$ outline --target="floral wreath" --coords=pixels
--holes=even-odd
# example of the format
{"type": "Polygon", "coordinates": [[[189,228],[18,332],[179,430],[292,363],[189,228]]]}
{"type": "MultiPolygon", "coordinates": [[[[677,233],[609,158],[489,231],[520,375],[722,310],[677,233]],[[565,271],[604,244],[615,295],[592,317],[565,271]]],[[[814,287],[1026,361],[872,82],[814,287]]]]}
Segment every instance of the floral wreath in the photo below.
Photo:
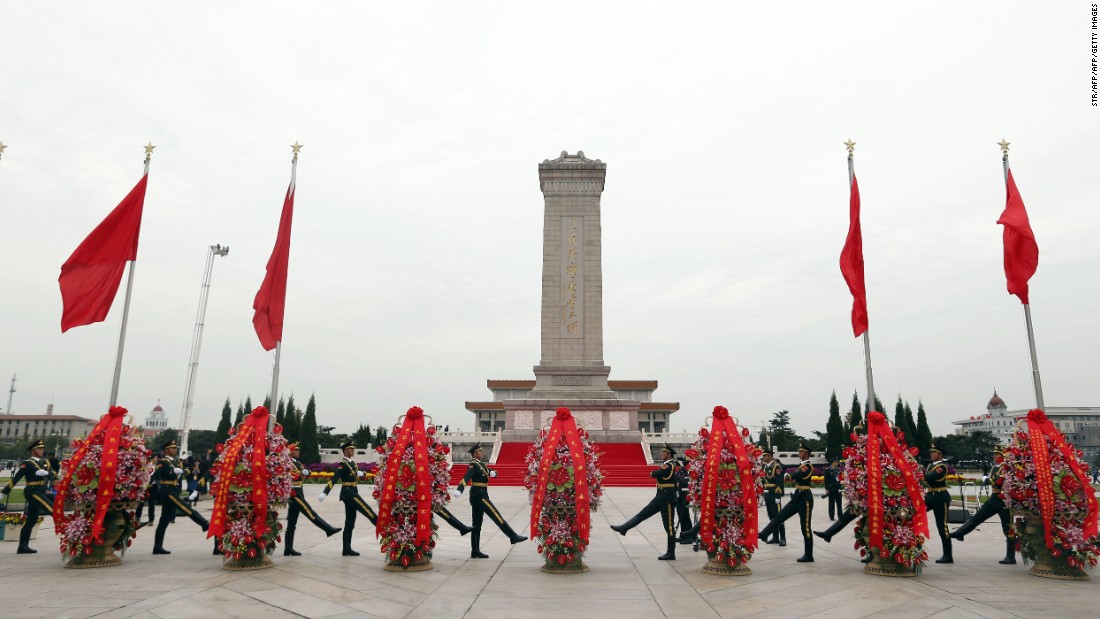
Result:
{"type": "Polygon", "coordinates": [[[532,504],[531,525],[531,536],[539,538],[538,552],[544,556],[547,562],[561,566],[581,558],[588,546],[590,527],[590,512],[598,509],[603,493],[599,453],[590,442],[588,432],[577,426],[570,409],[562,407],[557,410],[549,428],[540,431],[526,458],[527,470],[524,481],[532,504]],[[584,475],[579,479],[578,470],[584,475]]]}
{"type": "MultiPolygon", "coordinates": [[[[74,451],[71,457],[62,462],[62,474],[56,488],[53,516],[60,539],[60,552],[74,557],[80,554],[90,555],[95,544],[102,543],[105,529],[103,523],[112,502],[140,501],[148,485],[153,469],[149,451],[137,428],[124,420],[128,410],[115,405],[101,419],[86,438],[74,440],[71,445],[74,451]],[[73,514],[66,516],[64,510],[69,503],[75,506],[73,514]]],[[[129,547],[136,534],[137,525],[135,513],[129,509],[125,513],[122,533],[112,547],[115,551],[129,547]]]]}
{"type": "Polygon", "coordinates": [[[747,428],[739,428],[724,406],[716,406],[712,414],[712,429],[700,428],[697,440],[684,452],[688,462],[688,496],[691,503],[699,507],[700,533],[701,542],[710,559],[734,567],[749,562],[757,545],[757,525],[758,499],[763,491],[763,472],[760,466],[761,449],[745,440],[750,436],[747,428]]]}
{"type": "Polygon", "coordinates": [[[1082,453],[1066,441],[1041,410],[1035,409],[1028,412],[1028,432],[1018,426],[1004,454],[1004,472],[1003,495],[1007,506],[1013,510],[1016,531],[1024,531],[1024,518],[1029,517],[1042,519],[1043,538],[1020,535],[1020,551],[1025,561],[1035,561],[1038,547],[1044,544],[1054,558],[1064,556],[1070,567],[1080,568],[1096,566],[1100,552],[1100,540],[1097,535],[1097,501],[1085,475],[1087,467],[1082,461],[1082,453]]]}
{"type": "Polygon", "coordinates": [[[276,423],[274,432],[268,433],[269,411],[261,406],[254,409],[247,419],[236,428],[231,428],[229,439],[216,447],[219,455],[211,470],[214,480],[210,488],[215,501],[208,537],[219,537],[219,548],[225,557],[238,560],[243,557],[252,558],[273,552],[276,542],[281,541],[282,524],[277,521],[278,509],[285,507],[291,495],[291,477],[293,468],[287,440],[282,434],[282,427],[276,423]]]}
{"type": "Polygon", "coordinates": [[[450,479],[449,448],[436,439],[437,429],[425,415],[423,409],[413,405],[393,428],[390,438],[375,450],[380,454],[378,470],[375,479],[381,483],[372,494],[379,504],[376,534],[380,539],[380,552],[387,554],[389,562],[407,568],[412,563],[431,558],[435,546],[436,528],[431,516],[435,509],[446,505],[452,499],[447,490],[450,479]]]}
{"type": "Polygon", "coordinates": [[[898,564],[919,572],[929,557],[924,547],[929,532],[926,509],[918,484],[925,476],[915,457],[916,447],[908,448],[901,431],[895,435],[881,412],[871,411],[868,415],[868,435],[850,434],[853,445],[844,449],[844,465],[839,478],[847,481],[844,487],[845,498],[853,512],[860,514],[854,530],[856,548],[863,557],[875,547],[881,557],[888,557],[898,564]],[[873,484],[873,477],[882,480],[877,484],[873,484]]]}

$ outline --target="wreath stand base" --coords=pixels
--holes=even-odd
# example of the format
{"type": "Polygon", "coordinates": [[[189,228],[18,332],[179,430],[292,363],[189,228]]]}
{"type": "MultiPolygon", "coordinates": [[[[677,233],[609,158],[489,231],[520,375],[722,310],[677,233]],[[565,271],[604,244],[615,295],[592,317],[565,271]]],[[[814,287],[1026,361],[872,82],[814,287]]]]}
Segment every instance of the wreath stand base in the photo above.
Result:
{"type": "Polygon", "coordinates": [[[1031,547],[1035,550],[1036,556],[1034,562],[1028,573],[1034,576],[1051,579],[1085,581],[1090,580],[1090,576],[1083,568],[1073,567],[1068,564],[1064,556],[1056,557],[1051,554],[1050,550],[1046,547],[1042,521],[1038,515],[1028,515],[1025,533],[1031,547]]]}
{"type": "Polygon", "coordinates": [[[541,571],[545,573],[556,574],[573,574],[586,573],[590,571],[590,567],[583,563],[581,557],[575,557],[572,561],[568,561],[563,564],[559,564],[555,561],[546,560],[545,564],[542,566],[541,571]]]}
{"type": "Polygon", "coordinates": [[[751,575],[752,571],[746,564],[740,563],[732,567],[726,562],[710,558],[707,563],[702,569],[702,573],[720,576],[742,576],[751,575]]]}
{"type": "Polygon", "coordinates": [[[239,559],[230,557],[223,560],[222,569],[233,571],[244,571],[264,569],[273,567],[274,563],[267,554],[261,554],[255,557],[251,557],[243,556],[239,559]]]}
{"type": "Polygon", "coordinates": [[[433,566],[428,557],[423,557],[418,560],[412,560],[407,566],[403,566],[400,561],[392,561],[387,563],[383,569],[390,572],[416,572],[432,570],[433,566]]]}
{"type": "Polygon", "coordinates": [[[918,575],[915,567],[909,566],[905,566],[897,562],[891,557],[882,558],[877,551],[873,551],[873,557],[871,561],[866,564],[863,569],[864,573],[873,575],[891,577],[914,577],[918,575]]]}

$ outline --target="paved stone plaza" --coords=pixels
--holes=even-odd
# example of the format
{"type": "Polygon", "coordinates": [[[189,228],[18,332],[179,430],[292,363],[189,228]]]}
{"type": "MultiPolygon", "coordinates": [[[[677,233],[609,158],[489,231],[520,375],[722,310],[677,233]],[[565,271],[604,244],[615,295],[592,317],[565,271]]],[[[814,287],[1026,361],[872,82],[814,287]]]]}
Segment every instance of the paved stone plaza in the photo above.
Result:
{"type": "MultiPolygon", "coordinates": [[[[542,574],[534,541],[512,546],[487,518],[482,547],[491,559],[469,561],[469,540],[443,524],[431,571],[407,574],[386,572],[370,525],[358,527],[355,545],[362,557],[340,557],[340,535],[329,538],[302,519],[296,544],[303,557],[275,556],[275,568],[249,572],[226,572],[195,524],[182,517],[168,529],[166,542],[173,555],[152,556],[152,530],[144,529],[120,567],[83,570],[63,569],[49,519],[35,543],[38,555],[16,556],[14,543],[0,543],[0,583],[4,618],[112,618],[327,617],[602,617],[627,615],[634,619],[657,617],[1093,617],[1100,600],[1099,577],[1087,582],[1068,582],[1030,577],[1025,565],[998,566],[1004,548],[998,523],[990,521],[955,546],[955,565],[929,565],[920,577],[906,579],[865,576],[846,531],[828,545],[816,539],[814,564],[795,564],[803,549],[796,538],[786,547],[763,545],[750,563],[753,575],[733,578],[703,575],[705,555],[679,545],[677,562],[660,562],[655,559],[665,549],[658,516],[623,537],[607,529],[609,524],[622,522],[649,501],[653,491],[645,488],[610,488],[594,521],[594,535],[586,561],[592,571],[583,575],[542,574]]],[[[491,498],[517,530],[525,531],[529,512],[526,493],[522,488],[492,488],[491,498]]],[[[312,488],[307,495],[324,517],[334,524],[342,522],[343,506],[333,499],[317,505],[312,488]]],[[[829,525],[824,500],[817,499],[814,520],[817,530],[829,525]]],[[[469,503],[462,497],[452,509],[456,516],[469,523],[469,503]]],[[[939,556],[938,538],[931,544],[931,558],[939,556]]],[[[797,518],[788,521],[788,532],[797,530],[797,518]]],[[[208,512],[212,503],[207,499],[199,509],[208,512]]]]}

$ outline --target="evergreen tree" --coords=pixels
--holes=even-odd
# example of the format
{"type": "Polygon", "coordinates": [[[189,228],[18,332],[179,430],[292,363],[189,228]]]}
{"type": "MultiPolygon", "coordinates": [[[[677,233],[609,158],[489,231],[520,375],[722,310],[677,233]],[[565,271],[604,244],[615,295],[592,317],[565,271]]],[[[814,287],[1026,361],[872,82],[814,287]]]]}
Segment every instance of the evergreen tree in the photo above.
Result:
{"type": "Polygon", "coordinates": [[[904,411],[905,409],[906,429],[906,441],[909,445],[914,446],[917,444],[917,427],[914,419],[912,410],[908,402],[906,400],[904,411]]]}
{"type": "Polygon", "coordinates": [[[214,440],[218,444],[224,443],[228,439],[228,435],[231,424],[232,407],[228,396],[222,410],[221,419],[217,427],[214,440]]]}
{"type": "Polygon", "coordinates": [[[372,441],[373,437],[370,430],[370,427],[360,424],[357,430],[350,437],[354,444],[359,448],[367,448],[372,441]]]}
{"type": "Polygon", "coordinates": [[[380,425],[376,431],[375,438],[373,444],[377,446],[385,443],[388,437],[388,433],[385,426],[380,425]]]}
{"type": "MultiPolygon", "coordinates": [[[[320,462],[319,446],[317,432],[317,421],[314,395],[311,395],[304,415],[302,419],[300,431],[300,437],[302,462],[308,464],[320,462]]],[[[288,409],[291,409],[290,404],[293,399],[292,395],[288,400],[288,409]]]]}
{"type": "Polygon", "coordinates": [[[843,424],[840,417],[839,408],[839,404],[834,390],[831,395],[829,406],[829,416],[826,427],[826,447],[825,451],[827,459],[840,458],[841,455],[843,442],[845,437],[843,424]]]}
{"type": "Polygon", "coordinates": [[[767,438],[767,434],[764,428],[761,428],[757,441],[757,445],[763,448],[768,448],[769,444],[767,438]]]}
{"type": "Polygon", "coordinates": [[[264,401],[263,405],[269,412],[272,410],[271,403],[271,397],[266,395],[264,401]]]}
{"type": "Polygon", "coordinates": [[[296,411],[286,411],[283,427],[283,433],[289,442],[298,442],[301,438],[301,414],[296,411]]]}
{"type": "Polygon", "coordinates": [[[285,418],[286,420],[285,404],[284,400],[280,397],[278,404],[276,414],[276,423],[283,425],[285,430],[285,418]]]}
{"type": "Polygon", "coordinates": [[[246,416],[253,410],[253,408],[250,395],[245,398],[246,399],[244,407],[244,412],[246,416]]]}
{"type": "Polygon", "coordinates": [[[849,418],[846,427],[846,434],[849,435],[859,426],[863,424],[862,411],[862,407],[858,397],[858,393],[854,391],[851,408],[849,414],[849,418]]]}
{"type": "Polygon", "coordinates": [[[244,419],[246,414],[244,406],[245,405],[239,404],[237,410],[235,418],[234,417],[233,427],[238,427],[242,423],[244,419]]]}
{"type": "Polygon", "coordinates": [[[932,442],[932,434],[928,424],[926,414],[922,402],[918,401],[917,426],[917,430],[915,438],[915,444],[920,450],[920,455],[926,458],[932,442]]]}
{"type": "Polygon", "coordinates": [[[904,433],[907,441],[911,440],[905,417],[905,407],[900,392],[895,407],[894,424],[899,431],[904,433]]]}
{"type": "Polygon", "coordinates": [[[293,410],[294,411],[298,411],[301,416],[301,411],[297,408],[295,403],[293,393],[288,398],[286,404],[286,410],[289,411],[293,410]]]}
{"type": "Polygon", "coordinates": [[[883,412],[885,415],[885,408],[883,404],[876,395],[874,399],[875,410],[879,412],[883,412]]]}
{"type": "Polygon", "coordinates": [[[792,451],[798,449],[798,435],[790,428],[789,411],[782,410],[775,413],[769,423],[770,433],[774,450],[780,451],[792,451]]]}

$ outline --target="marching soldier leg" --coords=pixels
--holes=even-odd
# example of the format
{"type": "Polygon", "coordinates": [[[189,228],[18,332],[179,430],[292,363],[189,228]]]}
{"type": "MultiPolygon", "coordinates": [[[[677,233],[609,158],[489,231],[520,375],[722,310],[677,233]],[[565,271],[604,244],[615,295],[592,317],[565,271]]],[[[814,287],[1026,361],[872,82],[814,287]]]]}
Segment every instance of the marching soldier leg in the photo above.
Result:
{"type": "Polygon", "coordinates": [[[471,496],[472,518],[471,547],[471,558],[488,558],[488,556],[480,551],[480,538],[484,515],[484,511],[479,501],[474,500],[471,496]]]}
{"type": "Polygon", "coordinates": [[[758,534],[758,538],[763,541],[781,526],[784,521],[798,513],[799,501],[792,498],[769,522],[758,534]]]}
{"type": "Polygon", "coordinates": [[[1006,557],[998,562],[1007,565],[1016,564],[1015,554],[1016,550],[1016,538],[1012,536],[1010,510],[1006,508],[1002,508],[998,513],[1001,523],[1002,531],[1006,539],[1006,557]]]}
{"type": "MultiPolygon", "coordinates": [[[[937,532],[941,540],[943,551],[943,556],[935,561],[937,563],[944,563],[948,564],[953,563],[951,540],[947,526],[947,513],[950,503],[950,495],[946,492],[942,492],[947,498],[945,500],[939,496],[937,496],[931,501],[927,503],[928,510],[933,512],[934,518],[936,524],[937,532]]],[[[938,495],[942,493],[940,492],[935,492],[938,495]]]]}
{"type": "Polygon", "coordinates": [[[975,514],[968,518],[966,522],[948,536],[953,539],[961,542],[964,541],[964,536],[998,512],[1003,506],[1003,502],[994,498],[989,498],[975,514]]]}
{"type": "Polygon", "coordinates": [[[303,515],[316,526],[325,532],[326,536],[330,537],[336,533],[341,531],[342,528],[334,527],[321,518],[311,506],[301,497],[292,497],[291,503],[296,504],[302,515],[303,515]]]}
{"type": "Polygon", "coordinates": [[[443,506],[439,506],[433,511],[445,522],[460,532],[460,535],[464,536],[472,531],[472,529],[464,524],[456,518],[443,506]]]}
{"type": "Polygon", "coordinates": [[[797,560],[797,562],[814,562],[813,551],[813,537],[811,527],[813,504],[812,498],[805,498],[804,505],[799,511],[799,515],[800,527],[804,541],[804,555],[797,560]]]}
{"type": "Polygon", "coordinates": [[[163,547],[164,536],[167,528],[175,516],[175,511],[174,504],[170,501],[165,501],[162,506],[160,518],[155,532],[153,554],[172,554],[163,547]]]}
{"type": "Polygon", "coordinates": [[[352,549],[351,545],[357,510],[353,502],[350,500],[344,501],[345,513],[345,523],[343,529],[343,545],[342,556],[359,556],[360,554],[352,549]]]}
{"type": "Polygon", "coordinates": [[[842,512],[836,522],[823,532],[814,531],[813,534],[831,544],[831,538],[838,533],[858,517],[857,515],[848,511],[842,512]]]}
{"type": "Polygon", "coordinates": [[[287,518],[287,525],[285,533],[284,556],[300,556],[301,553],[294,549],[294,541],[296,530],[297,521],[301,511],[300,500],[297,495],[292,494],[288,505],[287,518]]]}
{"type": "Polygon", "coordinates": [[[370,521],[372,525],[377,526],[377,517],[375,513],[360,496],[355,495],[352,500],[356,510],[363,515],[370,521]]]}
{"type": "Polygon", "coordinates": [[[173,495],[169,495],[167,503],[174,503],[174,511],[178,511],[188,516],[194,522],[200,526],[204,533],[209,529],[209,522],[186,502],[180,500],[178,496],[173,495]]]}
{"type": "Polygon", "coordinates": [[[517,534],[504,519],[487,496],[479,499],[485,511],[503,533],[508,536],[510,543],[514,545],[521,542],[526,541],[526,537],[517,534]]]}
{"type": "Polygon", "coordinates": [[[39,515],[48,513],[52,515],[52,503],[45,497],[37,493],[25,495],[27,516],[20,532],[17,554],[33,554],[38,552],[29,546],[30,537],[37,523],[39,515]]]}
{"type": "Polygon", "coordinates": [[[662,502],[660,497],[656,497],[637,514],[621,525],[611,525],[611,529],[625,536],[627,532],[645,520],[661,511],[662,502]]]}
{"type": "Polygon", "coordinates": [[[676,525],[675,524],[675,514],[676,506],[670,502],[665,505],[661,511],[662,524],[667,537],[666,544],[666,554],[658,556],[658,560],[675,560],[676,539],[675,534],[676,525]]]}

